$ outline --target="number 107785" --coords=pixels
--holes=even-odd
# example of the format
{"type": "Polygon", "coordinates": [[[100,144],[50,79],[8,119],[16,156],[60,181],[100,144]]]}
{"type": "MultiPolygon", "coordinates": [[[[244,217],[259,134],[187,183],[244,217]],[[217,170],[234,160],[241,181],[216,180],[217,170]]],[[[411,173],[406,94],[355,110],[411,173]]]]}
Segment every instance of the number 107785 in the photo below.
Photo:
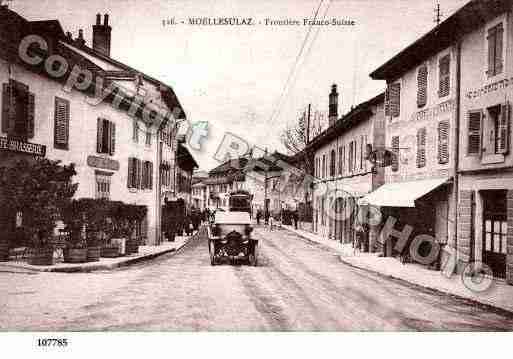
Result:
{"type": "Polygon", "coordinates": [[[39,338],[38,340],[37,338],[37,343],[38,347],[66,347],[68,346],[68,342],[67,338],[39,338]]]}

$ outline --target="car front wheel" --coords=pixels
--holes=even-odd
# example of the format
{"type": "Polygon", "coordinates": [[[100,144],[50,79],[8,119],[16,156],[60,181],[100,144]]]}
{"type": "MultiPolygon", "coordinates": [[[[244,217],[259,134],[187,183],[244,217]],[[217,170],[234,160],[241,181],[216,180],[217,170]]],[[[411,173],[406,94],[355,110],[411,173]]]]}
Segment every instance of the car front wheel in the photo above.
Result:
{"type": "Polygon", "coordinates": [[[209,241],[209,245],[210,261],[212,266],[216,265],[217,263],[215,255],[215,244],[213,240],[209,241]]]}
{"type": "Polygon", "coordinates": [[[252,249],[249,254],[248,259],[248,261],[249,265],[253,266],[257,266],[258,262],[257,258],[258,250],[257,252],[258,246],[258,245],[256,242],[252,247],[252,249]]]}

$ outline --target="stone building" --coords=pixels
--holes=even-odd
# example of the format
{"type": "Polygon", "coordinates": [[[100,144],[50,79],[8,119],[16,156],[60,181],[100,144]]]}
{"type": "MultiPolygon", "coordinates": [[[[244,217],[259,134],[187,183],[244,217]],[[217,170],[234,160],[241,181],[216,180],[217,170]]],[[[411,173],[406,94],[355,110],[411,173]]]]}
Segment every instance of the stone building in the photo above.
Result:
{"type": "MultiPolygon", "coordinates": [[[[333,119],[331,126],[309,143],[308,148],[314,152],[314,183],[313,196],[314,200],[313,221],[313,231],[324,237],[337,240],[346,243],[351,243],[355,240],[358,209],[358,200],[378,187],[383,183],[383,167],[375,167],[369,156],[373,148],[381,148],[384,144],[384,94],[380,94],[366,102],[359,104],[346,114],[337,119],[333,119]]],[[[332,96],[330,93],[330,112],[335,110],[332,101],[332,96]]]]}
{"type": "MultiPolygon", "coordinates": [[[[396,155],[385,174],[386,184],[366,198],[370,203],[380,206],[388,214],[396,218],[395,229],[401,231],[407,224],[414,227],[410,237],[420,234],[427,234],[434,237],[444,250],[437,263],[446,264],[444,256],[454,252],[459,260],[456,269],[461,270],[468,266],[468,261],[486,264],[496,277],[505,277],[513,284],[513,161],[511,153],[511,94],[508,88],[512,83],[513,27],[511,2],[504,0],[472,0],[432,30],[402,51],[372,73],[371,78],[387,82],[386,143],[396,155]]],[[[393,254],[394,241],[388,238],[387,254],[393,254]]]]}
{"type": "Polygon", "coordinates": [[[76,198],[103,198],[146,206],[148,210],[146,219],[139,229],[148,244],[158,244],[160,240],[160,226],[161,168],[162,158],[173,157],[177,120],[186,118],[183,110],[171,87],[110,57],[110,28],[107,15],[102,19],[98,14],[93,29],[93,47],[88,47],[81,31],[74,40],[70,33],[65,34],[58,20],[30,21],[2,5],[0,9],[0,40],[2,44],[0,54],[0,82],[2,86],[2,115],[0,165],[4,165],[21,156],[40,156],[75,164],[77,174],[73,180],[79,183],[76,198]]]}

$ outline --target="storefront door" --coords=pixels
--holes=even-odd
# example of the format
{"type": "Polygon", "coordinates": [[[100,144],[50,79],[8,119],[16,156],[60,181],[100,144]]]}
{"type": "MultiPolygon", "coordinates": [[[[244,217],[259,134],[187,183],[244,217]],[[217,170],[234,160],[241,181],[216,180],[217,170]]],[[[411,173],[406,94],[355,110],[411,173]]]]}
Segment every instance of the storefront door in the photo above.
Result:
{"type": "Polygon", "coordinates": [[[507,222],[506,191],[486,191],[482,193],[484,198],[483,227],[483,262],[489,266],[495,276],[501,278],[505,278],[506,268],[507,238],[507,222]]]}

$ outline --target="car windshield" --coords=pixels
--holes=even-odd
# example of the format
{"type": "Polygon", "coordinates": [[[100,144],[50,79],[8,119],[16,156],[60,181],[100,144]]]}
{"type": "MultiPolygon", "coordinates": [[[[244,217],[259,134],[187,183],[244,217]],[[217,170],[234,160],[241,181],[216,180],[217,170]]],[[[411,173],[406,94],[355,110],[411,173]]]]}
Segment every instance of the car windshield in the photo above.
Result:
{"type": "Polygon", "coordinates": [[[221,224],[251,224],[251,220],[248,212],[220,212],[215,214],[215,222],[221,224]]]}

